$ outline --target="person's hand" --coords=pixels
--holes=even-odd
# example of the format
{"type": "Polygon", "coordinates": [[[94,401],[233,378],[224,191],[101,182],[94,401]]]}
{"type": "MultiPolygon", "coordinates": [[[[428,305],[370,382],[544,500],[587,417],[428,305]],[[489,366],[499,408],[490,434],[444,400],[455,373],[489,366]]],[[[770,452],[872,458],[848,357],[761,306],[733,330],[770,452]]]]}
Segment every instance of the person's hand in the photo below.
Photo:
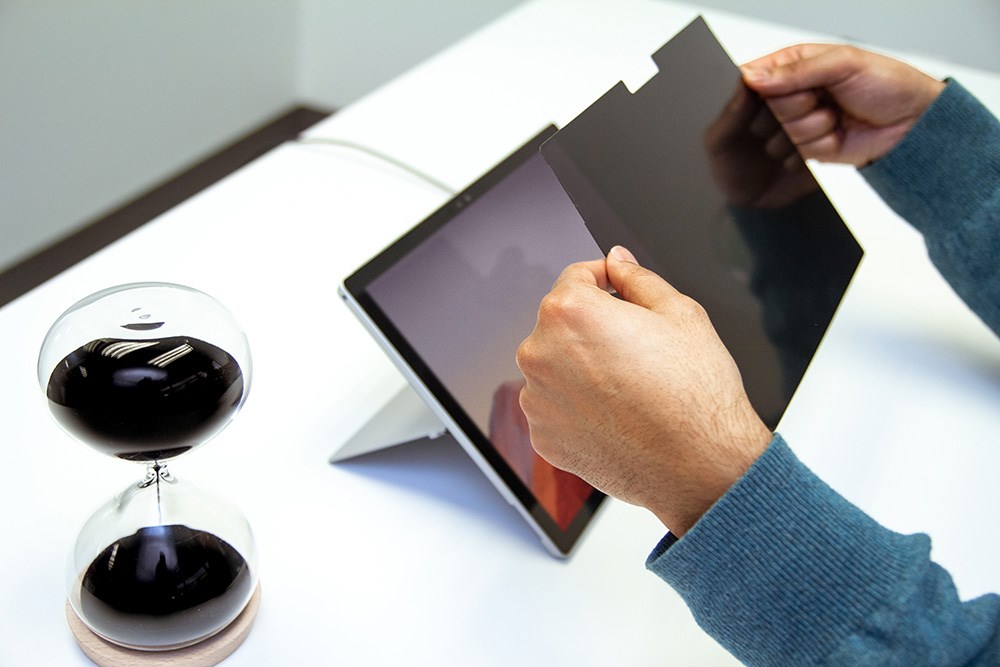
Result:
{"type": "Polygon", "coordinates": [[[745,208],[762,209],[776,209],[788,206],[817,189],[818,185],[792,143],[773,114],[761,99],[740,83],[721,112],[704,133],[704,144],[715,182],[731,204],[745,208]]]}
{"type": "Polygon", "coordinates": [[[540,305],[536,328],[518,349],[517,362],[527,382],[519,395],[535,450],[553,465],[577,475],[608,494],[649,509],[673,532],[681,536],[750,466],[765,449],[773,436],[749,404],[737,367],[715,331],[703,308],[647,269],[639,266],[628,251],[617,247],[604,259],[567,266],[540,305]],[[620,300],[607,291],[610,287],[619,292],[620,300]]]}
{"type": "Polygon", "coordinates": [[[804,157],[862,166],[883,156],[897,144],[913,126],[918,118],[944,88],[944,83],[898,60],[846,45],[802,44],[783,49],[745,64],[741,69],[745,83],[765,98],[772,110],[804,157]]]}

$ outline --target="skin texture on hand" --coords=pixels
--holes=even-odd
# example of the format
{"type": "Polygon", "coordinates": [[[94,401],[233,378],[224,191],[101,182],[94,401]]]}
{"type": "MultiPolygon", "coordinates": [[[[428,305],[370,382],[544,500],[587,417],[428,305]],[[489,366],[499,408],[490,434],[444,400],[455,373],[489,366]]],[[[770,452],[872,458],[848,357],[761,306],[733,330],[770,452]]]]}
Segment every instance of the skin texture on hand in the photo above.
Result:
{"type": "Polygon", "coordinates": [[[715,331],[704,309],[652,272],[638,265],[629,251],[615,247],[606,259],[574,264],[566,268],[540,306],[536,328],[518,349],[517,362],[527,382],[519,397],[536,451],[554,466],[572,472],[611,496],[648,508],[674,533],[681,536],[762,454],[773,436],[749,404],[737,367],[715,331]]]}
{"type": "Polygon", "coordinates": [[[800,44],[776,52],[746,64],[741,68],[745,84],[763,96],[803,157],[862,166],[879,158],[892,149],[913,126],[918,118],[944,88],[945,84],[898,60],[845,45],[819,44],[800,44]]]}

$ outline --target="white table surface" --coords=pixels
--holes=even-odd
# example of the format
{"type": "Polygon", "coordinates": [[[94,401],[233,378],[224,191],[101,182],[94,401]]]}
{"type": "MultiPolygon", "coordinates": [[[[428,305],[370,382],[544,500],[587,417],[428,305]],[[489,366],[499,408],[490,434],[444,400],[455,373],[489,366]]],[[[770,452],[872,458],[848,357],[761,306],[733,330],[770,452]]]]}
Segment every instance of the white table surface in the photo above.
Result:
{"type": "MultiPolygon", "coordinates": [[[[172,472],[236,502],[251,520],[260,550],[263,603],[252,633],[226,664],[591,665],[728,665],[734,661],[698,628],[678,596],[642,567],[663,529],[650,514],[610,501],[568,563],[548,556],[534,535],[457,447],[441,443],[391,450],[334,467],[328,456],[402,386],[403,380],[334,294],[339,280],[446,199],[446,194],[369,157],[332,146],[285,144],[0,310],[0,419],[3,425],[0,584],[0,665],[85,665],[63,618],[65,556],[83,521],[100,504],[141,474],[139,466],[104,457],[63,435],[48,414],[34,371],[38,348],[50,324],[75,300],[109,285],[151,280],[188,284],[218,297],[242,320],[254,353],[254,384],[243,412],[216,440],[171,464],[172,472]]],[[[801,457],[844,494],[895,530],[930,532],[936,558],[952,572],[964,597],[1000,588],[1000,540],[991,529],[1000,498],[995,472],[1000,466],[1000,344],[951,293],[927,262],[919,237],[880,202],[852,169],[820,165],[816,173],[868,254],[780,429],[801,457]]],[[[619,79],[634,87],[654,73],[648,56],[698,13],[694,7],[658,1],[540,0],[530,2],[305,133],[310,136],[349,139],[389,153],[461,188],[549,122],[565,123],[619,79]]],[[[710,25],[737,62],[813,35],[707,10],[710,25]]],[[[956,75],[996,111],[1000,108],[998,76],[914,58],[936,75],[956,75]]]]}

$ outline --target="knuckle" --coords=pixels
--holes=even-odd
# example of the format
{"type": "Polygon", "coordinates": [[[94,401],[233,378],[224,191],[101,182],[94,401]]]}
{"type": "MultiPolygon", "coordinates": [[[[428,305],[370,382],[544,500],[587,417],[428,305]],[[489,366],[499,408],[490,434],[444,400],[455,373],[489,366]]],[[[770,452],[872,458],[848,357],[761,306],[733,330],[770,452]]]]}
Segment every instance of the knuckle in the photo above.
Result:
{"type": "MultiPolygon", "coordinates": [[[[517,365],[521,372],[526,375],[530,373],[534,370],[536,356],[534,350],[533,340],[530,337],[522,342],[517,348],[515,357],[517,365]]],[[[522,389],[522,398],[524,393],[522,389]]]]}
{"type": "Polygon", "coordinates": [[[679,294],[675,303],[677,310],[685,319],[696,320],[708,320],[708,314],[704,307],[698,302],[687,295],[679,294]]]}
{"type": "Polygon", "coordinates": [[[519,406],[527,418],[531,414],[531,395],[526,384],[520,391],[518,395],[518,402],[519,406]]]}
{"type": "Polygon", "coordinates": [[[579,298],[573,290],[556,290],[549,292],[542,300],[539,307],[539,322],[552,323],[574,319],[583,307],[579,298]]]}
{"type": "Polygon", "coordinates": [[[865,52],[860,48],[850,44],[841,45],[841,57],[852,62],[859,60],[865,56],[865,52]]]}

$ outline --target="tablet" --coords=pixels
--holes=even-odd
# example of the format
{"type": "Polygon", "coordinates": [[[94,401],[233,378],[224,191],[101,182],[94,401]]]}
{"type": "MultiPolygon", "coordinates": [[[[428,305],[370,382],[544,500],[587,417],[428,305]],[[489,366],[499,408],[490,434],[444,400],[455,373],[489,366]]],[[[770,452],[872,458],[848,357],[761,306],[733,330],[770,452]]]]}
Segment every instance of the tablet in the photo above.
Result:
{"type": "Polygon", "coordinates": [[[347,278],[339,288],[342,297],[391,358],[438,419],[534,529],[550,552],[562,558],[570,553],[605,497],[575,476],[552,467],[533,451],[518,397],[523,380],[514,360],[518,345],[534,328],[539,303],[568,263],[603,256],[570,199],[538,151],[543,141],[554,134],[555,127],[548,127],[347,278]]]}
{"type": "Polygon", "coordinates": [[[741,85],[739,70],[699,17],[652,56],[660,71],[633,94],[620,82],[558,132],[549,127],[344,281],[340,292],[446,428],[528,520],[554,554],[568,555],[604,498],[574,476],[554,469],[532,451],[518,397],[522,381],[514,359],[518,345],[533,330],[539,303],[568,263],[602,257],[615,244],[625,245],[647,266],[703,305],[741,373],[749,399],[764,422],[775,430],[814,356],[864,252],[790,143],[766,105],[741,85]]]}

